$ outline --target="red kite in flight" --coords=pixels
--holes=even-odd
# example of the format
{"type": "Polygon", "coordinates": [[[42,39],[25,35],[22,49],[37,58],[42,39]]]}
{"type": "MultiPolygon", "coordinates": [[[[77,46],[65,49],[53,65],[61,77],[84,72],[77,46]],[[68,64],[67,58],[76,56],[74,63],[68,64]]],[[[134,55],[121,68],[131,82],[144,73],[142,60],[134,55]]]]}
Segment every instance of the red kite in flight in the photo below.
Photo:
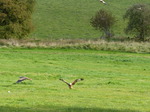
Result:
{"type": "Polygon", "coordinates": [[[101,1],[104,5],[105,4],[107,3],[103,0],[100,0],[100,3],[101,1]]]}
{"type": "Polygon", "coordinates": [[[74,80],[72,83],[69,83],[62,79],[58,79],[60,80],[67,84],[69,86],[69,90],[70,89],[74,88],[71,86],[75,85],[78,81],[85,80],[82,78],[74,80]]]}

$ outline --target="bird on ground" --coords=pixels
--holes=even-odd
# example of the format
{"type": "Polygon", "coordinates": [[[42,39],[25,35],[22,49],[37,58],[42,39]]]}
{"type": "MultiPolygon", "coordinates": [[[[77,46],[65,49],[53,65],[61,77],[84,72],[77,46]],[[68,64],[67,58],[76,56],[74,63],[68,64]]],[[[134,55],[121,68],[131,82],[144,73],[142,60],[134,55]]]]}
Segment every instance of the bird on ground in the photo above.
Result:
{"type": "Polygon", "coordinates": [[[101,3],[105,4],[107,3],[103,0],[100,0],[101,3]]]}
{"type": "Polygon", "coordinates": [[[15,83],[19,83],[25,80],[33,80],[31,79],[30,78],[21,76],[22,77],[18,77],[21,78],[15,83]]]}
{"type": "Polygon", "coordinates": [[[67,84],[69,88],[70,89],[74,88],[72,86],[74,85],[79,81],[85,80],[82,78],[79,79],[74,80],[72,83],[70,83],[67,82],[63,79],[58,79],[60,80],[67,84]]]}

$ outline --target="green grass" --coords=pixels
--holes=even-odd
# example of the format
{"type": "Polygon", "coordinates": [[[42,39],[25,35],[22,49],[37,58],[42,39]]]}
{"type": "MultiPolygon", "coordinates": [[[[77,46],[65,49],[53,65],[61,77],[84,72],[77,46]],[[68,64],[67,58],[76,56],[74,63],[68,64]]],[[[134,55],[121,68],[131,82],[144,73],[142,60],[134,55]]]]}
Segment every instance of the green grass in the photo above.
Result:
{"type": "Polygon", "coordinates": [[[12,48],[2,49],[1,47],[0,52],[0,112],[67,112],[146,112],[150,111],[150,106],[149,108],[150,100],[150,73],[149,75],[150,67],[150,55],[148,54],[123,53],[117,52],[112,52],[89,50],[80,50],[38,49],[10,49],[12,48]],[[67,86],[63,82],[59,81],[59,78],[63,78],[68,81],[72,81],[77,78],[81,78],[82,76],[85,80],[76,84],[72,90],[69,90],[67,86]],[[12,83],[16,82],[19,76],[26,76],[33,79],[32,81],[28,81],[28,80],[23,83],[17,84],[12,83]]]}
{"type": "Polygon", "coordinates": [[[125,22],[122,17],[127,9],[131,6],[138,3],[142,3],[149,4],[149,0],[115,0],[109,1],[106,0],[107,4],[107,5],[102,4],[97,0],[35,0],[37,1],[35,9],[35,12],[33,16],[33,20],[35,27],[35,31],[29,36],[36,38],[48,38],[52,39],[65,38],[97,38],[101,35],[99,31],[95,31],[95,30],[90,24],[90,20],[92,16],[94,16],[97,11],[103,8],[108,10],[112,12],[116,17],[117,21],[117,23],[114,27],[115,36],[126,36],[123,32],[126,25],[125,22]]]}

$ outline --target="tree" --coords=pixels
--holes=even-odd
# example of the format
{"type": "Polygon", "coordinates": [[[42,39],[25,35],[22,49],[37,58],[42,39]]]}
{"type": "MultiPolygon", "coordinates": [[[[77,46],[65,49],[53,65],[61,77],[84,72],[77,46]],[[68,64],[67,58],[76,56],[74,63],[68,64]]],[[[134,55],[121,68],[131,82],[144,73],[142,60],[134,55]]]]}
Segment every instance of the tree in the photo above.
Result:
{"type": "Polygon", "coordinates": [[[124,19],[128,19],[128,24],[126,28],[125,27],[125,32],[128,33],[135,34],[137,38],[143,41],[144,39],[145,41],[145,36],[146,36],[150,35],[150,9],[147,5],[141,4],[138,4],[131,6],[126,12],[124,16],[124,19]]]}
{"type": "Polygon", "coordinates": [[[31,19],[31,16],[32,14],[35,1],[36,0],[0,0],[0,38],[8,39],[11,38],[19,38],[19,39],[23,38],[29,34],[32,31],[33,27],[31,19]]]}
{"type": "Polygon", "coordinates": [[[98,11],[94,17],[92,17],[90,22],[92,26],[96,28],[96,30],[97,30],[104,31],[102,32],[106,35],[104,37],[108,39],[112,36],[112,32],[111,29],[115,22],[115,18],[112,14],[112,13],[107,11],[107,10],[102,9],[98,11]]]}

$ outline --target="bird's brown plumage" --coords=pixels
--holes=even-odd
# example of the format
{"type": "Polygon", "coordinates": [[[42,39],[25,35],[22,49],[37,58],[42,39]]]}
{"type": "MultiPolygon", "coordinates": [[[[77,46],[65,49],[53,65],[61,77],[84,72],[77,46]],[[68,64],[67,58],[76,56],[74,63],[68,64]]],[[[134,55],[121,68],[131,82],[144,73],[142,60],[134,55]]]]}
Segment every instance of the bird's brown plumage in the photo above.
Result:
{"type": "Polygon", "coordinates": [[[75,80],[71,83],[66,82],[64,79],[59,79],[68,85],[69,89],[72,89],[73,84],[74,86],[78,81],[85,80],[82,78],[78,79],[75,80]]]}

